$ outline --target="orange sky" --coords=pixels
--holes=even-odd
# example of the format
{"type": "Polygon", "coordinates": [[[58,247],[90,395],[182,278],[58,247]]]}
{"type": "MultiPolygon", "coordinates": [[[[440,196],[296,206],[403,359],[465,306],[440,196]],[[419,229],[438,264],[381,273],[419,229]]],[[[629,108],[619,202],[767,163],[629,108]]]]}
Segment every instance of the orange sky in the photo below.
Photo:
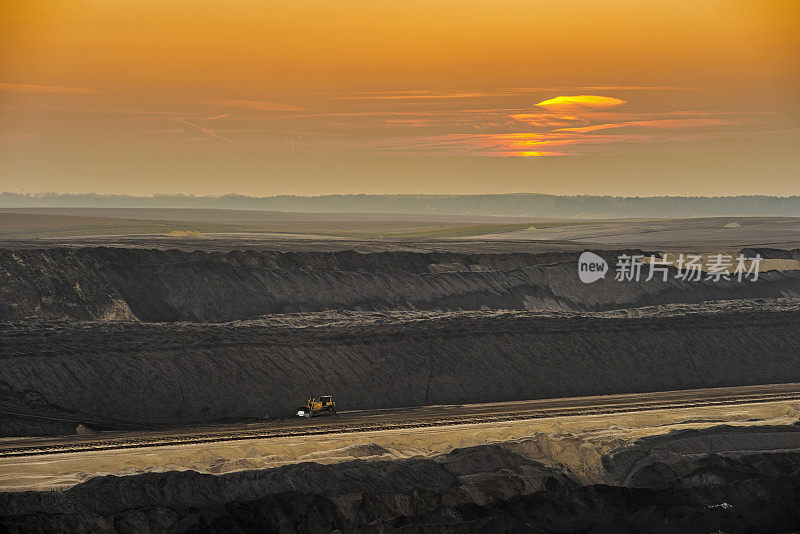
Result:
{"type": "Polygon", "coordinates": [[[489,193],[522,191],[575,194],[798,194],[800,83],[800,1],[751,0],[644,2],[639,0],[357,1],[305,1],[6,0],[0,8],[0,190],[122,193],[253,194],[363,192],[489,193]]]}

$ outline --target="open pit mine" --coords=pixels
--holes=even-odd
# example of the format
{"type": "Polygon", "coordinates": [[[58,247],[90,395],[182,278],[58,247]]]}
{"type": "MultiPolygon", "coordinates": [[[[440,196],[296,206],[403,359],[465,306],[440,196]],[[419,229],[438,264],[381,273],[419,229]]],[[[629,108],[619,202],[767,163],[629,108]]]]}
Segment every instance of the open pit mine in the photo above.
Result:
{"type": "MultiPolygon", "coordinates": [[[[800,249],[735,249],[764,258],[765,268],[754,281],[681,280],[669,265],[667,280],[625,281],[611,275],[585,285],[576,274],[580,247],[529,252],[459,246],[377,250],[343,242],[315,250],[260,247],[196,250],[125,246],[16,247],[0,250],[0,528],[8,532],[387,532],[794,531],[800,523],[800,249]],[[302,403],[325,417],[296,417],[302,403]]],[[[618,256],[661,254],[660,250],[607,248],[595,251],[612,266],[618,256]]]]}

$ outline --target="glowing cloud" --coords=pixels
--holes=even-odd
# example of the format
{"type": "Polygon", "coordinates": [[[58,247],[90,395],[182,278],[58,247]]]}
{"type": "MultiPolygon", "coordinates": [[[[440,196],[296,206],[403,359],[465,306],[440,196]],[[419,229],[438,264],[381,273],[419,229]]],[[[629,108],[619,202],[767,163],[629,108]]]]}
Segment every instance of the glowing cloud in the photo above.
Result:
{"type": "Polygon", "coordinates": [[[536,114],[530,113],[523,113],[519,114],[513,114],[509,116],[516,121],[524,122],[531,126],[542,127],[548,127],[552,128],[569,126],[577,122],[582,122],[581,118],[575,116],[554,114],[540,113],[536,114]]]}
{"type": "Polygon", "coordinates": [[[601,109],[614,107],[626,103],[626,101],[619,98],[590,95],[579,95],[575,96],[560,96],[540,102],[536,106],[550,110],[559,112],[578,111],[585,109],[601,109]]]}
{"type": "Polygon", "coordinates": [[[572,132],[585,133],[604,130],[631,127],[671,129],[684,128],[691,128],[717,126],[735,124],[738,122],[725,119],[704,118],[690,119],[667,119],[636,121],[629,121],[616,123],[600,124],[582,127],[561,128],[553,131],[560,132],[572,132]]]}

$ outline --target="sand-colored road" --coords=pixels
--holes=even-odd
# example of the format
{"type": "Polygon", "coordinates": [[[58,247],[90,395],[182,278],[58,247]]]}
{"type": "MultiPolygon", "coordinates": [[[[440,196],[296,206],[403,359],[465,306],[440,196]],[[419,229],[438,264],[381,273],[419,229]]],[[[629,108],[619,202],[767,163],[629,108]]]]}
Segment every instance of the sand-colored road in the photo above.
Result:
{"type": "Polygon", "coordinates": [[[118,432],[56,438],[7,438],[1,441],[4,457],[0,457],[0,491],[40,490],[68,487],[96,476],[108,474],[122,475],[173,470],[190,470],[218,474],[249,469],[263,469],[301,462],[333,463],[355,459],[388,460],[419,456],[430,457],[458,448],[493,443],[503,444],[517,453],[549,464],[564,465],[584,481],[600,480],[599,456],[637,438],[684,428],[699,428],[718,425],[794,424],[800,415],[800,384],[773,385],[710,389],[459,406],[438,406],[369,412],[346,412],[334,417],[291,419],[142,432],[118,432]]]}
{"type": "Polygon", "coordinates": [[[609,414],[653,410],[800,400],[800,383],[779,384],[642,393],[478,404],[433,406],[378,410],[341,411],[335,415],[321,415],[313,418],[297,417],[265,421],[215,425],[178,429],[131,432],[104,432],[87,435],[52,438],[11,438],[0,441],[0,458],[84,452],[101,450],[124,449],[286,437],[460,425],[584,415],[609,414]]]}

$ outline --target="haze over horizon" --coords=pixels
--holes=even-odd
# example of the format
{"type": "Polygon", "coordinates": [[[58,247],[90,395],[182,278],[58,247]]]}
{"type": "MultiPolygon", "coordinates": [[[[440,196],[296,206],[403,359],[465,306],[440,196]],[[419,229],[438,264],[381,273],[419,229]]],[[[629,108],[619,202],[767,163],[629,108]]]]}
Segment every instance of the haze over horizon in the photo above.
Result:
{"type": "Polygon", "coordinates": [[[154,193],[267,195],[357,193],[487,194],[525,191],[569,195],[800,195],[800,93],[800,35],[796,30],[800,3],[790,0],[645,3],[629,0],[551,2],[507,0],[492,3],[465,0],[456,4],[413,0],[394,5],[363,0],[288,2],[178,0],[158,5],[124,0],[109,3],[10,1],[0,9],[0,191],[150,195],[154,193]]]}
{"type": "Polygon", "coordinates": [[[762,195],[726,197],[663,197],[563,196],[525,193],[480,195],[346,195],[304,196],[283,195],[258,197],[236,195],[206,196],[166,195],[139,196],[82,194],[75,195],[43,194],[20,194],[0,192],[0,212],[19,211],[54,213],[74,209],[107,211],[115,216],[137,217],[142,211],[153,210],[157,212],[174,210],[179,212],[191,209],[205,213],[209,210],[241,210],[264,213],[371,214],[432,214],[554,218],[619,218],[742,217],[763,216],[800,217],[800,196],[779,197],[762,195]]]}

